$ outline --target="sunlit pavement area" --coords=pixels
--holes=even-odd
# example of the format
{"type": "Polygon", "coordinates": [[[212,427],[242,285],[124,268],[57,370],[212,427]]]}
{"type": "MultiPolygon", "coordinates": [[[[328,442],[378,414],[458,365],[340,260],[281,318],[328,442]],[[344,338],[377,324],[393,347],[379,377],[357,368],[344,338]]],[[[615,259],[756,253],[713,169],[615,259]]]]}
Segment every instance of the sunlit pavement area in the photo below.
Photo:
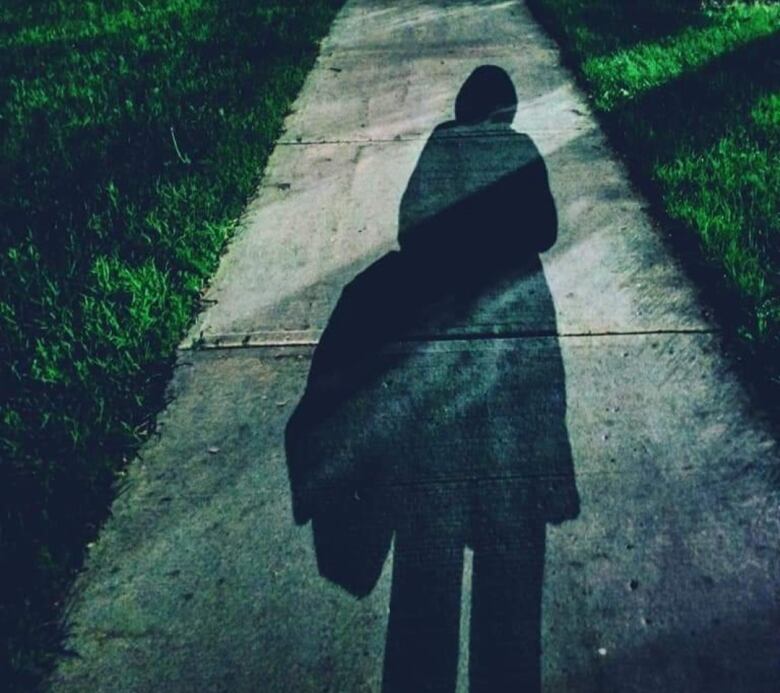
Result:
{"type": "MultiPolygon", "coordinates": [[[[359,600],[318,575],[310,529],[293,523],[284,444],[284,428],[303,392],[313,350],[344,285],[397,245],[400,200],[430,132],[452,116],[454,99],[469,74],[482,64],[500,65],[513,79],[519,102],[513,129],[531,136],[545,160],[559,218],[558,243],[541,257],[555,308],[555,320],[512,309],[524,304],[524,286],[510,284],[484,297],[472,318],[420,337],[405,347],[425,366],[437,350],[514,350],[518,359],[531,360],[557,340],[565,367],[568,430],[582,510],[576,519],[548,529],[542,609],[544,691],[771,691],[780,679],[780,509],[770,474],[779,462],[774,441],[721,352],[718,329],[647,215],[645,202],[633,189],[553,45],[520,2],[350,0],[337,19],[270,161],[265,178],[206,296],[208,306],[181,347],[169,407],[159,419],[159,433],[142,451],[78,582],[69,611],[71,657],[64,658],[50,684],[53,691],[380,691],[392,570],[391,555],[372,594],[359,600]]],[[[468,690],[470,554],[466,553],[457,690],[468,690]]]]}

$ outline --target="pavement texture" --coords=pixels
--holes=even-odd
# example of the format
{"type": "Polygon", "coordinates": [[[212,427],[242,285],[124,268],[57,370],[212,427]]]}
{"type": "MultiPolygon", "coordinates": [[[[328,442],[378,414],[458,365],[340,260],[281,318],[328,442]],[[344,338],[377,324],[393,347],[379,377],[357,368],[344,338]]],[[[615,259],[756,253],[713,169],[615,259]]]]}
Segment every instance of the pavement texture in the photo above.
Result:
{"type": "MultiPolygon", "coordinates": [[[[399,387],[414,394],[435,390],[469,410],[508,380],[516,364],[561,363],[565,372],[565,421],[581,509],[575,519],[547,527],[541,622],[544,691],[774,692],[780,677],[780,503],[770,477],[780,461],[775,441],[723,355],[717,330],[628,180],[548,37],[537,26],[521,1],[349,0],[335,22],[268,165],[264,181],[210,288],[210,304],[180,348],[170,405],[159,418],[159,432],[130,466],[125,485],[76,585],[68,612],[71,652],[49,681],[50,691],[380,691],[395,557],[391,551],[369,596],[358,599],[320,575],[310,527],[294,524],[285,448],[285,426],[304,394],[313,354],[346,285],[398,248],[399,214],[407,187],[433,129],[452,119],[456,95],[476,67],[499,64],[511,78],[519,97],[513,129],[530,137],[545,161],[558,218],[557,239],[533,277],[509,275],[470,300],[469,307],[412,329],[391,349],[405,366],[399,387]],[[467,360],[479,364],[470,386],[453,377],[467,360]]],[[[462,564],[456,689],[469,691],[470,596],[477,558],[467,546],[462,564]]],[[[494,412],[498,434],[512,430],[512,399],[504,396],[494,412]]],[[[486,164],[470,174],[478,186],[493,175],[486,164]]],[[[468,136],[453,130],[455,151],[468,136]]]]}

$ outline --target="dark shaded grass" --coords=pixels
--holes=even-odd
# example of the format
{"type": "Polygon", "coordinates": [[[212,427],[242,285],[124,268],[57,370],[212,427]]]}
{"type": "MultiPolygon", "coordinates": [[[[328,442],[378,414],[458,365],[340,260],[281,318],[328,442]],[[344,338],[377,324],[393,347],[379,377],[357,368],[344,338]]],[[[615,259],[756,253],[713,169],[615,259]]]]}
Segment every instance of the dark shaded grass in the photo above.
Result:
{"type": "Polygon", "coordinates": [[[627,161],[633,177],[648,195],[658,216],[732,336],[736,353],[751,383],[776,418],[780,378],[780,130],[780,6],[774,3],[702,2],[676,3],[656,0],[640,3],[645,17],[626,27],[621,22],[640,4],[629,0],[528,0],[533,11],[560,41],[567,60],[578,74],[610,136],[627,161]]]}
{"type": "Polygon", "coordinates": [[[48,0],[36,3],[6,1],[0,11],[0,327],[0,567],[4,585],[0,605],[0,679],[7,690],[31,690],[50,664],[60,640],[59,607],[88,542],[107,513],[118,471],[152,428],[177,344],[199,304],[199,296],[246,201],[255,188],[282,121],[315,56],[318,43],[343,0],[167,0],[157,3],[117,0],[97,3],[48,0]]]}
{"type": "Polygon", "coordinates": [[[548,24],[555,27],[560,35],[564,30],[567,38],[566,49],[573,60],[580,62],[589,57],[611,54],[618,50],[631,47],[640,42],[657,40],[676,34],[688,27],[700,25],[706,21],[698,11],[701,3],[696,0],[557,0],[545,1],[531,0],[534,12],[548,24]]]}

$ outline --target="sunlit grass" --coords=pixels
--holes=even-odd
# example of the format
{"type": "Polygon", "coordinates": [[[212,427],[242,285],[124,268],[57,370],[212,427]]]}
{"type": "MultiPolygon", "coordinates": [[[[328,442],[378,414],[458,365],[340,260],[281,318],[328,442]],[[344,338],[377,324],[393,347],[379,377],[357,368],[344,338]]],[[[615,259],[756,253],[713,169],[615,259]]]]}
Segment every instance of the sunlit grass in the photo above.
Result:
{"type": "MultiPolygon", "coordinates": [[[[0,38],[0,51],[15,47],[41,45],[62,40],[72,42],[77,42],[96,37],[131,32],[136,34],[136,40],[144,41],[142,32],[162,23],[187,21],[191,16],[208,4],[208,0],[167,0],[161,4],[151,2],[144,4],[137,2],[104,3],[100,2],[69,3],[67,8],[64,3],[50,3],[57,11],[46,20],[45,15],[30,25],[24,25],[8,36],[0,38]]],[[[0,21],[14,21],[18,12],[10,8],[0,11],[0,21]]]]}
{"type": "Polygon", "coordinates": [[[763,335],[780,322],[780,296],[778,292],[779,242],[777,235],[780,223],[780,92],[761,99],[751,111],[750,118],[743,128],[737,128],[703,151],[682,152],[671,162],[657,165],[653,173],[661,185],[670,214],[698,231],[708,254],[719,258],[728,277],[756,303],[751,334],[763,335]]]}
{"type": "Polygon", "coordinates": [[[282,121],[316,54],[317,44],[342,0],[106,0],[99,2],[5,0],[0,7],[0,429],[0,571],[5,586],[0,599],[0,679],[5,690],[30,690],[57,642],[56,604],[107,508],[115,474],[139,443],[161,401],[174,350],[198,307],[200,293],[259,178],[282,121]]]}
{"type": "Polygon", "coordinates": [[[688,28],[676,35],[654,42],[643,42],[608,55],[587,58],[580,68],[593,89],[594,101],[598,109],[607,110],[635,98],[642,93],[705,65],[713,59],[752,41],[769,35],[780,29],[780,5],[749,5],[735,4],[718,11],[711,11],[706,16],[707,24],[688,28]]]}

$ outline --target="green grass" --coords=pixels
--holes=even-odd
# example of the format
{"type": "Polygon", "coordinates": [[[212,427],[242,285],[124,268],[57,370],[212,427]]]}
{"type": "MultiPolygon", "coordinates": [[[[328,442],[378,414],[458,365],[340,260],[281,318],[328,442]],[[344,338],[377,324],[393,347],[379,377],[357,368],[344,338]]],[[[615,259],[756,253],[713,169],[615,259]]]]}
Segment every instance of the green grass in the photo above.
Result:
{"type": "Polygon", "coordinates": [[[58,606],[83,556],[83,548],[107,513],[118,471],[152,428],[170,370],[174,349],[198,307],[201,291],[260,176],[283,119],[316,55],[317,44],[343,0],[104,0],[98,3],[69,0],[5,1],[0,8],[0,342],[0,566],[5,588],[0,599],[0,679],[7,689],[32,690],[59,644],[58,606]]]}
{"type": "Polygon", "coordinates": [[[533,11],[554,33],[590,95],[594,107],[629,164],[636,179],[643,185],[682,247],[695,244],[708,266],[695,272],[709,284],[727,324],[740,335],[757,381],[771,382],[776,393],[780,384],[780,115],[780,4],[773,2],[710,2],[661,0],[529,0],[533,11]]]}

